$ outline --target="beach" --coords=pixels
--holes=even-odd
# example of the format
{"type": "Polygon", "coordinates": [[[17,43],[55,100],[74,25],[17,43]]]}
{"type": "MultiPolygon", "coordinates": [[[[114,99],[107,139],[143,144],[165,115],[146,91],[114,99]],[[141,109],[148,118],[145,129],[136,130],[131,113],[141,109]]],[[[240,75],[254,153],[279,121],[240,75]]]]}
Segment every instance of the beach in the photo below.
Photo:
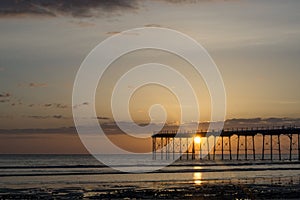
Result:
{"type": "MultiPolygon", "coordinates": [[[[89,155],[2,155],[1,158],[0,174],[1,178],[0,185],[0,199],[135,199],[247,199],[298,199],[300,196],[300,163],[296,161],[224,161],[193,160],[181,160],[159,170],[153,172],[135,173],[127,173],[115,170],[104,165],[89,155]]],[[[137,167],[145,167],[150,160],[137,167]]]]}
{"type": "Polygon", "coordinates": [[[106,184],[93,189],[76,187],[54,188],[38,188],[16,189],[0,189],[0,199],[136,199],[212,199],[299,199],[300,193],[300,183],[287,185],[283,184],[244,184],[223,182],[221,183],[205,183],[198,185],[186,183],[182,183],[162,189],[155,189],[147,188],[147,189],[140,187],[128,185],[126,186],[117,184],[108,188],[106,184]]]}

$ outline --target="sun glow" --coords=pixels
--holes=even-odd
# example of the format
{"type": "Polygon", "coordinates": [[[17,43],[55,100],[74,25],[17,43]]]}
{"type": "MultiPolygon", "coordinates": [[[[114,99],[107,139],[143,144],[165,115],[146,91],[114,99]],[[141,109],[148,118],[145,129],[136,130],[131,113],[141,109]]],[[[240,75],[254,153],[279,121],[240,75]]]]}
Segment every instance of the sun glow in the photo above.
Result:
{"type": "Polygon", "coordinates": [[[202,139],[198,136],[194,138],[194,142],[198,144],[200,144],[201,140],[202,139]]]}

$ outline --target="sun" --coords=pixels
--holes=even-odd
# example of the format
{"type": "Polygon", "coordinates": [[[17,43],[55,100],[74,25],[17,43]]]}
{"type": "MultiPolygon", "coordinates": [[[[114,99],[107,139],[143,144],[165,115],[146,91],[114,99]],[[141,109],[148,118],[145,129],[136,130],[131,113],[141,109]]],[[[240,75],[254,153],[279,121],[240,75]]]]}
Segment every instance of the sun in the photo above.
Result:
{"type": "Polygon", "coordinates": [[[201,140],[202,139],[198,136],[197,135],[194,139],[194,142],[198,144],[200,144],[201,140]]]}

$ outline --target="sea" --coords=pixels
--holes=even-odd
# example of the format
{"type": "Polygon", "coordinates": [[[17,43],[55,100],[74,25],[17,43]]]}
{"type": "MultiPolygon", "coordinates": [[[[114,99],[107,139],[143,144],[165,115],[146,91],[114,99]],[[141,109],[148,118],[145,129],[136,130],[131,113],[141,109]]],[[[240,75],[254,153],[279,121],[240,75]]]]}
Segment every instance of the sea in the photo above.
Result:
{"type": "Polygon", "coordinates": [[[215,160],[202,159],[190,160],[183,159],[170,162],[166,167],[163,160],[153,160],[151,156],[140,155],[134,158],[130,155],[101,155],[108,159],[120,161],[121,165],[108,166],[102,163],[91,155],[13,155],[0,155],[0,199],[106,199],[140,198],[151,199],[155,198],[160,199],[187,198],[194,197],[198,199],[232,199],[231,197],[242,199],[262,198],[273,197],[274,194],[276,198],[286,197],[283,199],[300,199],[300,162],[294,157],[291,161],[287,159],[274,161],[268,160],[221,160],[218,154],[215,160]],[[148,170],[153,166],[157,167],[159,162],[163,164],[155,171],[148,170]],[[133,173],[128,173],[128,168],[133,169],[133,173]],[[138,165],[132,165],[137,160],[138,165]]]}

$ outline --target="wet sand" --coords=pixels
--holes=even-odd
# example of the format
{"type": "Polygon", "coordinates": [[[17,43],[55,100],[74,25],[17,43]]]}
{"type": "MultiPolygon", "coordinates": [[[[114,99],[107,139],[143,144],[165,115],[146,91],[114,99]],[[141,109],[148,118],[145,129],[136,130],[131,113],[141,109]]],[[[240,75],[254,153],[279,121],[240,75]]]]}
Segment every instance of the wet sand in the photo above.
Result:
{"type": "Polygon", "coordinates": [[[34,188],[18,189],[0,188],[0,199],[136,199],[213,199],[300,199],[300,183],[295,184],[293,183],[288,184],[284,183],[267,184],[231,183],[212,183],[208,182],[199,184],[191,183],[178,183],[174,186],[170,185],[161,185],[161,187],[153,188],[143,188],[143,186],[129,185],[104,185],[91,188],[72,187],[58,188],[34,188]]]}

